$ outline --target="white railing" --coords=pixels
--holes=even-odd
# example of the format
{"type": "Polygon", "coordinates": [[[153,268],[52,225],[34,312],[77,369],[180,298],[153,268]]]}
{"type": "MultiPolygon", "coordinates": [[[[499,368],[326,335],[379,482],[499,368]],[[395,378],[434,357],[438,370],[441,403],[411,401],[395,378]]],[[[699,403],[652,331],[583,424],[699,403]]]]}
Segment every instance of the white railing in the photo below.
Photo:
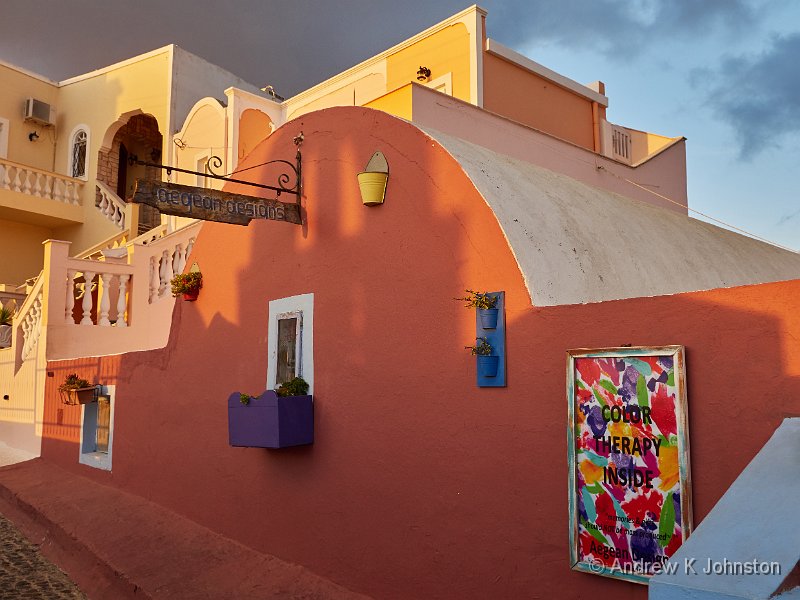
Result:
{"type": "Polygon", "coordinates": [[[102,182],[96,180],[96,187],[97,191],[95,204],[104,216],[121,229],[125,229],[126,225],[126,202],[117,196],[115,192],[102,182]]]}
{"type": "Polygon", "coordinates": [[[36,346],[41,333],[41,328],[43,308],[43,286],[45,278],[39,275],[34,286],[24,302],[14,317],[15,327],[17,327],[17,339],[16,343],[17,347],[22,343],[21,359],[25,360],[36,346]]]}
{"type": "Polygon", "coordinates": [[[81,180],[12,162],[5,159],[0,159],[0,189],[8,190],[73,205],[80,205],[80,191],[83,185],[81,180]]]}
{"type": "Polygon", "coordinates": [[[630,133],[624,128],[612,124],[612,146],[613,158],[630,164],[632,155],[631,148],[632,143],[630,133]]]}
{"type": "Polygon", "coordinates": [[[126,230],[114,235],[76,255],[74,258],[100,260],[102,256],[102,251],[112,249],[123,247],[127,244],[129,232],[126,230]]]}
{"type": "MultiPolygon", "coordinates": [[[[131,324],[128,316],[134,284],[134,275],[136,271],[143,275],[140,267],[130,264],[85,258],[67,258],[66,271],[67,290],[65,299],[64,322],[69,325],[95,326],[125,328],[131,324]]],[[[135,244],[147,244],[146,248],[134,248],[133,261],[147,261],[147,303],[151,304],[171,295],[170,282],[174,275],[183,271],[196,239],[201,223],[196,223],[167,235],[165,225],[127,243],[128,247],[135,244]]]]}
{"type": "Polygon", "coordinates": [[[161,224],[138,236],[129,242],[132,244],[136,244],[149,245],[158,240],[168,235],[168,228],[167,224],[161,224]]]}
{"type": "Polygon", "coordinates": [[[149,245],[161,238],[165,237],[168,232],[168,228],[166,224],[162,224],[141,235],[129,240],[129,233],[127,230],[114,235],[76,255],[74,258],[101,260],[103,256],[103,251],[118,248],[132,244],[149,245]]]}
{"type": "Polygon", "coordinates": [[[64,317],[65,323],[87,326],[95,325],[99,326],[124,328],[128,326],[128,287],[133,275],[133,266],[126,264],[121,264],[85,259],[72,259],[67,260],[66,278],[67,284],[66,302],[64,317]]]}
{"type": "Polygon", "coordinates": [[[200,223],[196,223],[170,234],[152,244],[150,248],[161,251],[149,257],[149,287],[148,302],[152,303],[166,296],[171,293],[170,283],[174,275],[182,272],[190,255],[201,225],[200,223]]]}

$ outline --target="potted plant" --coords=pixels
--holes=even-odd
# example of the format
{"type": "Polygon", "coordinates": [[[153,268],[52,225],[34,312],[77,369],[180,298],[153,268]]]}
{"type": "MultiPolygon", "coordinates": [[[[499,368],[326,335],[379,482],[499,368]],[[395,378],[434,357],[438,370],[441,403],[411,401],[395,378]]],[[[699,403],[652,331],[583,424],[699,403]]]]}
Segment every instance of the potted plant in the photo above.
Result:
{"type": "Polygon", "coordinates": [[[498,318],[497,297],[485,292],[481,293],[468,289],[466,291],[468,295],[464,297],[455,299],[466,302],[466,308],[476,308],[480,317],[481,323],[483,329],[496,329],[498,318]]]}
{"type": "Polygon", "coordinates": [[[12,325],[14,313],[14,308],[9,306],[0,306],[0,348],[11,347],[12,329],[12,325]]]}
{"type": "Polygon", "coordinates": [[[313,414],[313,399],[311,395],[307,395],[308,385],[302,378],[297,377],[273,390],[267,390],[258,396],[237,392],[232,393],[228,398],[229,442],[230,446],[245,447],[280,448],[301,445],[312,444],[314,439],[313,414]]]}
{"type": "Polygon", "coordinates": [[[178,274],[173,277],[171,281],[171,287],[172,295],[176,297],[182,293],[185,301],[196,301],[200,290],[202,287],[202,273],[198,271],[192,271],[182,274],[178,274]]]}
{"type": "Polygon", "coordinates": [[[74,373],[68,375],[63,383],[59,385],[59,392],[63,403],[69,405],[74,405],[90,403],[95,400],[96,390],[96,386],[92,385],[86,380],[74,373]]]}
{"type": "Polygon", "coordinates": [[[492,355],[492,347],[485,337],[476,338],[476,345],[472,346],[465,346],[465,348],[470,350],[471,355],[477,356],[477,367],[479,377],[496,377],[499,364],[499,356],[492,355]]]}

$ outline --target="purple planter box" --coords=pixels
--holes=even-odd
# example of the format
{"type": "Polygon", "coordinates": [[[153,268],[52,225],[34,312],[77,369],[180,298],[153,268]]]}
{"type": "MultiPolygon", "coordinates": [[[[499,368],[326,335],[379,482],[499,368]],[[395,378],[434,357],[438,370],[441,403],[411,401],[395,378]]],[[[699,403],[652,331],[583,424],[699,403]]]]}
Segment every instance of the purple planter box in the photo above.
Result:
{"type": "Polygon", "coordinates": [[[279,397],[274,391],[268,390],[257,397],[252,397],[247,405],[241,404],[239,391],[230,395],[228,401],[229,441],[230,446],[245,447],[280,448],[301,445],[312,444],[314,440],[313,409],[313,399],[311,395],[301,396],[279,397]]]}

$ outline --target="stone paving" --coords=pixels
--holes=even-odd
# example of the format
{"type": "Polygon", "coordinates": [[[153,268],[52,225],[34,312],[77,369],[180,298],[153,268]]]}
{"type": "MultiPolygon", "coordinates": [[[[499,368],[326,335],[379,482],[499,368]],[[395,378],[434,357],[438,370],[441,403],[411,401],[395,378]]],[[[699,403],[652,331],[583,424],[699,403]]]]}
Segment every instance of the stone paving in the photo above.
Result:
{"type": "Polygon", "coordinates": [[[10,521],[0,515],[0,600],[86,600],[85,596],[68,577],[64,572],[41,556],[39,550],[22,535],[10,521]]]}

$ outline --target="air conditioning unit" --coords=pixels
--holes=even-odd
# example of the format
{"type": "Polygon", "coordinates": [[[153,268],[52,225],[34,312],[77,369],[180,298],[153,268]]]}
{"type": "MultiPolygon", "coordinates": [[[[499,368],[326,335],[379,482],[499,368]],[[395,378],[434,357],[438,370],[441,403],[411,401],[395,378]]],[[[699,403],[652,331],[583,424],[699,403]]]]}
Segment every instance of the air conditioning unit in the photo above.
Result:
{"type": "Polygon", "coordinates": [[[25,121],[32,121],[45,126],[50,126],[55,124],[55,108],[47,103],[31,98],[25,100],[24,113],[24,117],[25,121]]]}

